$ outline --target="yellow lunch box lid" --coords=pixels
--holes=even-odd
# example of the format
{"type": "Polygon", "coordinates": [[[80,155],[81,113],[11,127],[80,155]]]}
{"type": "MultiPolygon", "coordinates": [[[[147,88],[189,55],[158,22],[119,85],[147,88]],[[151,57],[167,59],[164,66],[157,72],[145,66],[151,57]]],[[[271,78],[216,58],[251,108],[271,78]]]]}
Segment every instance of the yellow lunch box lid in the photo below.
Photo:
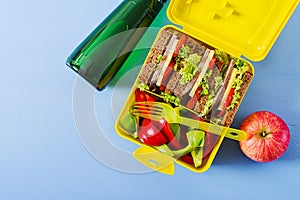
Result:
{"type": "Polygon", "coordinates": [[[167,15],[170,21],[183,27],[183,29],[194,37],[216,48],[221,49],[232,55],[239,57],[244,56],[253,61],[260,61],[264,59],[270,50],[282,30],[298,4],[300,0],[267,0],[263,1],[259,0],[177,0],[171,0],[170,4],[167,11],[167,15]]]}

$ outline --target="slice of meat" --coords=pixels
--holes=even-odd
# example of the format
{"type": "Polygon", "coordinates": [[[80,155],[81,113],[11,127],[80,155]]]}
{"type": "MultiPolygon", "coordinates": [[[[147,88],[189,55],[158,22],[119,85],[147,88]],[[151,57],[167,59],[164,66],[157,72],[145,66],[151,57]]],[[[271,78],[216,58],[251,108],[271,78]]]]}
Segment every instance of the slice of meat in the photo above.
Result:
{"type": "Polygon", "coordinates": [[[152,84],[150,85],[155,85],[159,79],[159,78],[163,78],[161,76],[163,75],[164,71],[163,72],[164,66],[164,64],[168,65],[170,61],[170,56],[172,59],[172,55],[169,54],[173,52],[170,51],[175,48],[178,42],[177,37],[178,36],[174,33],[171,38],[168,44],[164,53],[163,54],[163,60],[160,62],[155,70],[155,71],[150,82],[152,84]]]}
{"type": "Polygon", "coordinates": [[[157,86],[161,86],[163,78],[168,66],[169,66],[171,61],[173,57],[173,55],[174,51],[175,53],[176,47],[179,41],[175,35],[175,39],[172,38],[170,43],[167,48],[165,52],[164,57],[166,57],[166,59],[161,62],[160,65],[162,65],[162,67],[156,83],[157,86]]]}
{"type": "Polygon", "coordinates": [[[234,66],[235,62],[233,59],[229,62],[231,63],[229,64],[226,72],[224,78],[224,87],[227,87],[228,83],[229,80],[232,73],[234,66]]]}

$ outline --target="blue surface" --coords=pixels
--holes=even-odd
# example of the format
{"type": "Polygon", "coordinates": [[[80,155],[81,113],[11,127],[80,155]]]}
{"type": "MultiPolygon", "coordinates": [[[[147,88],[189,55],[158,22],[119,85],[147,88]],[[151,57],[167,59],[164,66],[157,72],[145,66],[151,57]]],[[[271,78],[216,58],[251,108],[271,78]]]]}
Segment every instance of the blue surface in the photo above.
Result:
{"type": "MultiPolygon", "coordinates": [[[[103,19],[116,7],[120,0],[100,1],[93,0],[63,1],[44,1],[30,0],[26,1],[2,0],[0,10],[0,44],[1,72],[0,87],[1,91],[0,140],[0,199],[7,200],[64,199],[155,199],[274,199],[299,199],[300,167],[300,143],[299,139],[300,99],[299,86],[300,78],[300,7],[294,13],[266,59],[261,62],[253,63],[255,68],[255,77],[237,114],[232,126],[237,127],[248,114],[258,110],[269,110],[281,116],[287,123],[291,131],[291,141],[287,152],[277,161],[264,164],[256,163],[246,158],[239,149],[237,142],[225,139],[211,168],[203,174],[196,174],[176,164],[175,176],[168,176],[154,172],[135,174],[131,172],[124,172],[119,167],[109,166],[92,156],[81,141],[75,125],[73,104],[75,87],[78,81],[77,75],[64,64],[67,57],[81,40],[103,19]]],[[[103,129],[106,137],[114,146],[132,152],[137,146],[121,138],[115,133],[113,125],[115,116],[138,70],[134,69],[115,84],[117,88],[109,87],[102,93],[95,93],[95,113],[100,124],[104,124],[103,129]],[[116,97],[120,98],[120,102],[116,101],[116,97]]],[[[131,165],[133,161],[120,160],[124,166],[131,165]]],[[[95,90],[86,84],[87,94],[95,90]]],[[[109,150],[103,149],[109,155],[109,150]]]]}

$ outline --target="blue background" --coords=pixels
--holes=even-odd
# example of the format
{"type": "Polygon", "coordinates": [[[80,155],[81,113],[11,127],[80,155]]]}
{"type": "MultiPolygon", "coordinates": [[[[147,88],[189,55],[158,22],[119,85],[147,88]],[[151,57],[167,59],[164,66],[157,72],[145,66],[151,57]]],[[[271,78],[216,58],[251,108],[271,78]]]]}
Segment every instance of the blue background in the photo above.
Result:
{"type": "MultiPolygon", "coordinates": [[[[240,150],[237,142],[225,139],[211,168],[206,173],[196,174],[176,164],[175,176],[168,176],[156,172],[135,174],[127,173],[102,164],[87,151],[79,138],[74,121],[72,104],[74,84],[78,76],[65,65],[66,58],[86,35],[117,6],[120,0],[100,1],[93,0],[63,1],[56,0],[48,1],[26,0],[28,1],[0,0],[0,15],[0,50],[1,68],[0,89],[1,93],[0,108],[0,199],[8,200],[13,199],[90,199],[152,199],[156,198],[183,199],[299,199],[300,167],[300,143],[299,139],[300,101],[299,85],[300,81],[300,7],[297,8],[267,57],[262,62],[253,62],[255,69],[255,77],[232,125],[236,128],[248,114],[258,110],[266,110],[274,112],[283,118],[289,126],[291,133],[290,145],[284,156],[272,163],[256,163],[246,158],[240,150]]],[[[121,138],[114,132],[106,133],[110,141],[121,148],[134,149],[138,147],[121,138]]],[[[110,102],[109,95],[103,95],[112,92],[113,88],[109,87],[104,93],[96,93],[96,101],[110,102]]],[[[102,123],[113,124],[113,118],[107,117],[97,108],[97,114],[102,123]]],[[[162,13],[155,23],[164,25],[167,21],[162,13]]],[[[124,90],[130,91],[130,84],[124,90]]]]}

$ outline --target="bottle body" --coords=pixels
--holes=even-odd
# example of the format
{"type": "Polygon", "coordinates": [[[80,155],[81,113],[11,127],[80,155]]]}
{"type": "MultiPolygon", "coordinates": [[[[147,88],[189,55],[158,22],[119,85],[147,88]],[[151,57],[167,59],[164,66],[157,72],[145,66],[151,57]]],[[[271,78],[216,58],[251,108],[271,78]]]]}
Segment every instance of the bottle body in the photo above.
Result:
{"type": "Polygon", "coordinates": [[[91,33],[75,50],[70,56],[67,61],[67,65],[74,70],[91,84],[99,90],[103,89],[121,67],[144,33],[146,29],[151,23],[163,6],[164,1],[156,0],[125,0],[101,23],[91,33]]]}

